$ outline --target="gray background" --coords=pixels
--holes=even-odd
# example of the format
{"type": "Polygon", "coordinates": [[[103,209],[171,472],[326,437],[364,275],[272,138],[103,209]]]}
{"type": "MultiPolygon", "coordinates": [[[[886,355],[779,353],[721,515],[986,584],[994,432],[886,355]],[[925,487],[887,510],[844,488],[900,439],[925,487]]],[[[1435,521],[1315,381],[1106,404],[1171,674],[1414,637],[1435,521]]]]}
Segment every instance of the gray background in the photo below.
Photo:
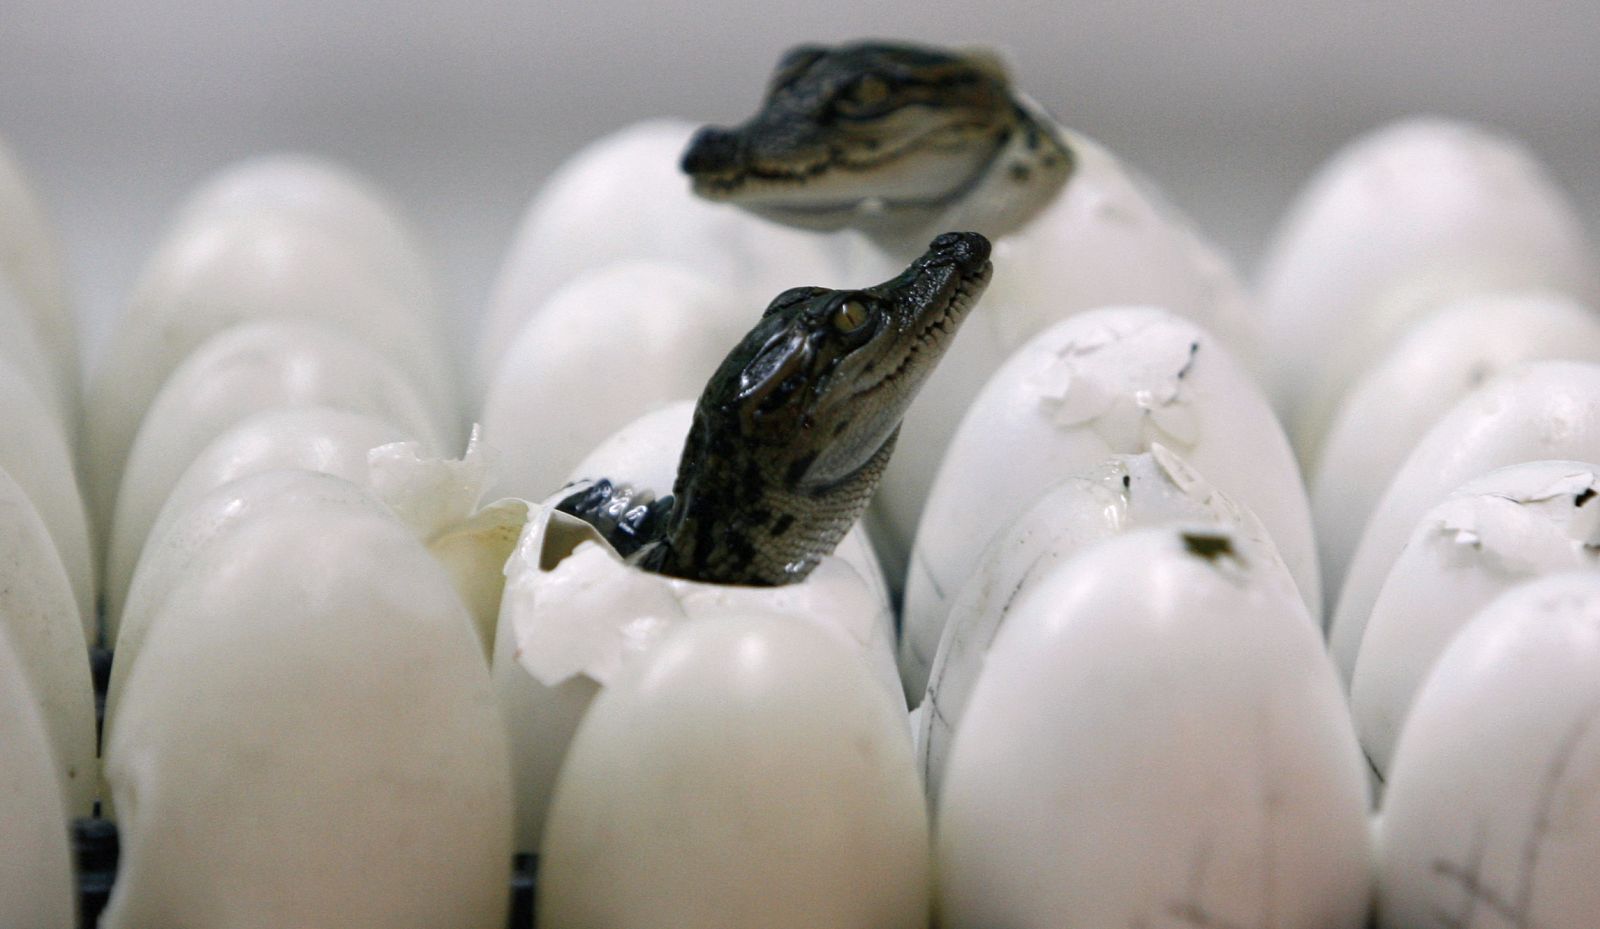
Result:
{"type": "Polygon", "coordinates": [[[223,0],[211,3],[0,0],[0,130],[38,181],[67,247],[91,359],[143,260],[186,190],[229,160],[272,150],[303,150],[339,158],[375,178],[403,202],[428,239],[467,340],[519,214],[542,177],[583,141],[639,118],[665,114],[718,122],[737,121],[752,109],[774,57],[793,42],[875,36],[998,46],[1006,52],[1019,84],[1068,124],[1098,138],[1151,175],[1249,269],[1282,209],[1309,172],[1341,142],[1389,117],[1434,112],[1485,121],[1523,138],[1544,157],[1593,227],[1600,212],[1600,2],[1542,3],[1160,3],[1070,4],[1033,0],[861,3],[703,1],[695,4],[420,2],[363,5],[312,0],[223,0]]]}

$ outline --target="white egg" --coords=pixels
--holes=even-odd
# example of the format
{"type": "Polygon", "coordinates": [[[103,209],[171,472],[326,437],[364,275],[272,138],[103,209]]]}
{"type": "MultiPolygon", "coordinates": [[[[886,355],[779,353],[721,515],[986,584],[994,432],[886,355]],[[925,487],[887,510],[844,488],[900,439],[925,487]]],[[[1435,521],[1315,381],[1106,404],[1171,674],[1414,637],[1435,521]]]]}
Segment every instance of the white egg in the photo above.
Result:
{"type": "Polygon", "coordinates": [[[20,486],[0,467],[0,637],[6,640],[19,662],[21,676],[30,689],[50,738],[52,756],[61,775],[63,796],[72,816],[90,816],[98,784],[94,700],[86,645],[79,611],[68,578],[47,530],[20,486]]]}
{"type": "MultiPolygon", "coordinates": [[[[694,197],[678,165],[696,126],[685,121],[660,119],[637,123],[595,141],[571,157],[546,183],[529,206],[498,273],[485,314],[472,380],[480,396],[500,369],[500,358],[530,315],[564,285],[583,272],[628,259],[665,260],[695,269],[716,281],[740,287],[752,302],[751,324],[769,299],[795,285],[856,286],[881,280],[864,240],[850,232],[825,236],[782,227],[727,206],[704,202],[694,197]],[[863,260],[874,269],[858,280],[852,263],[863,260]]],[[[614,368],[626,377],[626,332],[614,368]]]]}
{"type": "Polygon", "coordinates": [[[15,369],[48,404],[51,412],[67,431],[75,430],[78,412],[74,398],[77,388],[74,383],[71,396],[59,385],[57,369],[43,342],[29,308],[15,287],[0,272],[0,366],[15,369]]]}
{"type": "MultiPolygon", "coordinates": [[[[368,475],[368,452],[375,447],[412,438],[399,427],[364,414],[319,407],[264,411],[240,421],[213,440],[187,467],[162,506],[149,532],[141,538],[126,536],[115,539],[108,558],[106,586],[122,601],[147,539],[162,537],[168,524],[177,519],[200,498],[217,487],[250,474],[271,470],[294,468],[329,473],[363,485],[368,475]]],[[[121,617],[107,614],[107,641],[116,641],[121,617]]]]}
{"type": "Polygon", "coordinates": [[[1348,683],[1374,602],[1382,584],[1422,515],[1462,483],[1500,467],[1525,461],[1566,460],[1600,463],[1600,364],[1542,360],[1522,365],[1495,377],[1457,403],[1418,442],[1375,507],[1352,558],[1329,625],[1329,646],[1348,683]]]}
{"type": "Polygon", "coordinates": [[[1399,741],[1378,827],[1378,925],[1390,929],[1435,926],[1582,927],[1593,925],[1600,900],[1600,739],[1595,738],[1600,709],[1600,575],[1587,572],[1552,576],[1516,587],[1486,606],[1450,644],[1423,685],[1399,741]]]}
{"type": "Polygon", "coordinates": [[[27,682],[22,662],[5,636],[0,636],[0,782],[6,786],[0,794],[0,862],[0,922],[7,926],[70,929],[76,925],[77,896],[68,828],[70,812],[63,800],[62,789],[52,757],[50,736],[27,682]]]}
{"type": "MultiPolygon", "coordinates": [[[[393,363],[348,334],[322,323],[287,318],[243,324],[220,332],[199,346],[173,371],[143,417],[123,473],[110,535],[112,549],[138,550],[161,507],[187,467],[209,443],[228,428],[254,414],[268,410],[321,406],[366,414],[397,426],[402,434],[417,437],[429,448],[444,448],[450,417],[426,405],[393,363]]],[[[119,613],[126,579],[116,567],[106,591],[108,613],[119,613]]]]}
{"type": "Polygon", "coordinates": [[[912,406],[874,506],[883,529],[879,537],[893,577],[900,578],[940,462],[965,411],[994,372],[1014,352],[1046,328],[1073,314],[1109,305],[1147,304],[1164,307],[1213,331],[1248,368],[1254,367],[1260,339],[1248,294],[1228,261],[1193,231],[1190,224],[1137,175],[1096,142],[1068,130],[1062,131],[1075,156],[1073,173],[1054,201],[1024,227],[994,242],[994,276],[987,291],[912,406]]]}
{"type": "Polygon", "coordinates": [[[85,411],[85,460],[92,508],[102,523],[109,523],[112,501],[129,451],[146,410],[171,372],[208,337],[241,322],[284,317],[324,322],[344,331],[396,363],[427,402],[444,411],[456,410],[454,390],[440,344],[427,319],[428,310],[409,301],[393,281],[385,280],[358,246],[305,219],[279,212],[261,210],[234,213],[177,229],[147,262],[127,309],[110,336],[103,361],[90,386],[85,411]]]}
{"type": "Polygon", "coordinates": [[[353,929],[391,929],[398,926],[504,927],[506,916],[511,810],[506,749],[483,659],[465,609],[446,574],[405,526],[390,516],[339,510],[264,514],[218,539],[166,597],[128,680],[104,757],[118,813],[121,849],[116,885],[102,924],[109,929],[186,925],[261,927],[336,925],[353,929]]]}
{"type": "Polygon", "coordinates": [[[626,261],[596,269],[572,279],[531,314],[501,358],[499,370],[486,396],[482,417],[485,440],[499,451],[503,463],[495,494],[541,499],[559,488],[572,465],[603,439],[638,416],[674,400],[698,397],[718,365],[761,315],[765,302],[757,303],[731,284],[718,282],[687,266],[657,261],[626,261]]]}
{"type": "Polygon", "coordinates": [[[1533,156],[1515,141],[1469,124],[1438,119],[1413,119],[1389,125],[1353,142],[1324,166],[1302,193],[1276,233],[1263,267],[1259,289],[1275,366],[1273,393],[1308,467],[1315,463],[1321,438],[1348,385],[1409,323],[1455,297],[1494,290],[1549,289],[1600,306],[1600,268],[1576,213],[1533,156]]]}
{"type": "Polygon", "coordinates": [[[584,718],[559,780],[541,852],[537,922],[551,929],[581,926],[678,927],[828,927],[832,929],[921,929],[928,924],[928,827],[901,712],[835,638],[806,623],[754,612],[684,623],[610,682],[584,718]]]}
{"type": "Polygon", "coordinates": [[[1452,301],[1411,325],[1347,391],[1328,430],[1310,487],[1325,589],[1337,590],[1372,509],[1416,442],[1453,405],[1488,378],[1522,362],[1549,359],[1600,361],[1600,314],[1559,294],[1524,292],[1487,293],[1452,301]]]}
{"type": "MultiPolygon", "coordinates": [[[[81,365],[73,309],[59,240],[28,177],[10,149],[0,139],[0,279],[8,280],[32,324],[32,332],[44,349],[52,370],[51,388],[44,396],[60,399],[69,416],[64,421],[69,430],[75,429],[81,365]]],[[[17,343],[0,342],[13,348],[17,343]]]]}
{"type": "Polygon", "coordinates": [[[1034,585],[1045,582],[1057,565],[1096,543],[1131,529],[1180,522],[1214,522],[1233,531],[1235,540],[1247,546],[1265,582],[1275,579],[1295,597],[1295,583],[1258,518],[1219,492],[1173,453],[1156,443],[1148,454],[1115,457],[1051,487],[1024,513],[994,537],[979,558],[977,569],[951,601],[949,616],[933,659],[917,728],[918,760],[931,805],[937,803],[948,752],[992,642],[1009,614],[1034,585]]]}
{"type": "Polygon", "coordinates": [[[1600,490],[1600,467],[1572,461],[1540,461],[1507,466],[1468,482],[1422,516],[1380,588],[1362,638],[1352,675],[1350,701],[1363,747],[1381,777],[1389,768],[1395,741],[1416,693],[1436,659],[1459,630],[1490,600],[1521,581],[1553,572],[1600,567],[1600,508],[1589,504],[1600,490]]]}
{"type": "Polygon", "coordinates": [[[1219,490],[1260,516],[1314,613],[1320,597],[1309,507],[1292,451],[1259,388],[1214,337],[1188,320],[1161,309],[1120,307],[1081,313],[1040,333],[1009,358],[969,408],[945,458],[923,514],[907,584],[901,666],[910,690],[921,691],[953,597],[974,569],[988,540],[1062,477],[1095,466],[1113,454],[1137,454],[1156,441],[1176,451],[1219,490]]]}
{"type": "Polygon", "coordinates": [[[991,648],[952,748],[937,817],[938,910],[945,929],[1147,925],[1254,926],[1357,929],[1365,918],[1369,892],[1367,804],[1363,765],[1336,676],[1300,600],[1264,575],[1224,529],[1142,529],[1097,544],[1053,571],[1018,602],[991,648]]]}
{"type": "Polygon", "coordinates": [[[15,370],[0,362],[0,456],[0,468],[5,469],[27,495],[45,525],[68,576],[86,642],[93,644],[98,638],[95,605],[96,568],[91,544],[88,518],[78,484],[71,443],[59,420],[50,412],[32,385],[15,370]]]}

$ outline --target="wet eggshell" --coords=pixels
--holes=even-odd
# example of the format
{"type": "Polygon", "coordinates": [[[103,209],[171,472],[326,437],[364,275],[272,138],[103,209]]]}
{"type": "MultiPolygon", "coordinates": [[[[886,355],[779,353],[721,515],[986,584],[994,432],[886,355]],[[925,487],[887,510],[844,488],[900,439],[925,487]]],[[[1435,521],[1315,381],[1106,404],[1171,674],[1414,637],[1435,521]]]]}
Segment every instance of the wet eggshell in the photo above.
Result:
{"type": "Polygon", "coordinates": [[[1455,297],[1493,290],[1545,288],[1600,306],[1600,270],[1580,220],[1535,158],[1517,142],[1472,124],[1432,118],[1398,121],[1354,141],[1328,163],[1305,188],[1275,234],[1258,286],[1274,363],[1273,394],[1308,467],[1315,463],[1317,445],[1348,384],[1407,324],[1455,297]]]}
{"type": "Polygon", "coordinates": [[[88,518],[78,484],[71,444],[59,421],[46,408],[38,393],[19,373],[0,362],[0,456],[0,464],[27,495],[45,525],[68,576],[78,609],[85,640],[93,644],[98,635],[95,611],[96,568],[92,550],[88,518]]]}
{"type": "Polygon", "coordinates": [[[1308,503],[1291,449],[1260,390],[1212,335],[1173,313],[1153,308],[1119,307],[1083,312],[1040,333],[1008,359],[968,410],[940,468],[920,524],[906,590],[902,671],[911,689],[921,690],[953,596],[972,572],[988,539],[1063,476],[1096,465],[1112,454],[1137,454],[1157,441],[1177,452],[1214,486],[1254,512],[1267,527],[1309,607],[1321,601],[1308,503]]]}
{"type": "Polygon", "coordinates": [[[1600,462],[1600,364],[1541,360],[1522,365],[1495,377],[1457,403],[1419,440],[1375,507],[1349,565],[1329,626],[1329,647],[1348,683],[1373,604],[1383,582],[1422,515],[1463,483],[1497,468],[1524,461],[1565,460],[1600,462]]]}
{"type": "Polygon", "coordinates": [[[1092,469],[1061,481],[990,541],[980,558],[977,569],[952,600],[949,617],[938,644],[916,722],[918,762],[931,805],[937,803],[949,750],[971,693],[983,669],[987,651],[1011,611],[1034,585],[1044,583],[1058,565],[1098,542],[1131,529],[1180,522],[1214,522],[1233,531],[1235,540],[1250,547],[1251,557],[1267,582],[1274,578],[1294,596],[1294,581],[1258,518],[1217,491],[1177,456],[1157,443],[1148,454],[1113,457],[1092,469]]]}
{"type": "Polygon", "coordinates": [[[0,897],[0,925],[44,929],[70,929],[78,924],[76,918],[77,897],[68,827],[70,815],[52,759],[50,736],[31,692],[20,659],[5,636],[0,636],[0,782],[6,786],[0,795],[0,897]]]}
{"type": "Polygon", "coordinates": [[[721,927],[829,927],[833,929],[919,929],[927,925],[929,874],[927,820],[900,711],[837,639],[806,623],[754,613],[684,623],[616,677],[595,700],[578,731],[559,781],[541,853],[538,921],[540,926],[721,927]]]}
{"type": "MultiPolygon", "coordinates": [[[[394,364],[350,336],[325,324],[296,320],[269,320],[230,328],[203,343],[177,367],[149,406],[128,457],[117,498],[111,533],[112,548],[141,544],[161,507],[186,468],[211,441],[234,424],[265,410],[321,406],[366,414],[396,425],[403,434],[419,437],[428,448],[443,448],[448,420],[441,411],[429,410],[394,364]]],[[[108,611],[120,612],[123,586],[108,584],[108,611]]]]}
{"type": "Polygon", "coordinates": [[[74,314],[59,240],[28,177],[8,146],[0,139],[0,279],[8,280],[20,302],[40,345],[45,349],[52,370],[51,387],[44,395],[62,400],[62,407],[70,412],[64,422],[70,433],[75,430],[81,366],[74,314]]]}
{"type": "Polygon", "coordinates": [[[1577,927],[1592,926],[1600,899],[1600,740],[1595,737],[1600,711],[1600,575],[1586,572],[1551,576],[1513,588],[1486,606],[1449,645],[1422,687],[1399,740],[1378,826],[1378,926],[1391,929],[1439,925],[1577,927]]]}
{"type": "MultiPolygon", "coordinates": [[[[530,315],[566,283],[586,271],[628,259],[662,260],[690,267],[716,281],[739,287],[755,312],[786,288],[803,285],[846,287],[878,282],[875,270],[858,280],[852,264],[870,252],[863,239],[849,232],[824,235],[782,227],[726,205],[696,199],[678,165],[697,124],[665,119],[640,122],[595,141],[571,157],[545,184],[527,210],[500,269],[486,311],[473,373],[474,389],[481,395],[500,369],[500,359],[530,315]]],[[[626,356],[619,348],[615,369],[623,379],[629,375],[626,356]]],[[[637,296],[647,306],[651,296],[646,293],[637,296]]]]}
{"type": "MultiPolygon", "coordinates": [[[[412,438],[397,426],[364,414],[321,407],[307,407],[261,412],[239,422],[219,435],[189,464],[167,498],[146,536],[136,539],[126,536],[116,539],[108,559],[106,588],[118,590],[116,599],[122,601],[147,540],[157,538],[195,502],[215,488],[249,474],[278,469],[295,468],[332,474],[363,485],[368,477],[368,452],[375,447],[412,438]]],[[[114,642],[121,619],[115,614],[107,614],[107,639],[114,642]]]]}
{"type": "Polygon", "coordinates": [[[265,514],[217,540],[169,594],[129,677],[105,758],[118,813],[121,853],[116,886],[101,924],[109,929],[187,925],[258,927],[337,925],[354,929],[445,926],[480,929],[505,926],[511,809],[506,751],[486,668],[468,616],[448,577],[406,526],[390,516],[339,510],[265,514]]]}
{"type": "Polygon", "coordinates": [[[0,467],[0,635],[11,647],[48,733],[54,759],[61,778],[62,795],[71,816],[91,816],[98,782],[94,699],[87,651],[80,615],[68,578],[44,524],[19,485],[0,467]]]}
{"type": "Polygon", "coordinates": [[[1364,749],[1380,777],[1389,769],[1396,738],[1417,690],[1452,638],[1482,607],[1512,585],[1549,573],[1600,567],[1600,508],[1591,504],[1600,488],[1600,467],[1573,461],[1543,461],[1507,466],[1466,483],[1421,518],[1378,593],[1356,659],[1350,687],[1351,708],[1364,749]]]}
{"type": "Polygon", "coordinates": [[[309,220],[273,210],[232,212],[212,220],[178,227],[147,261],[127,308],[107,342],[105,356],[87,394],[85,414],[85,460],[91,504],[98,519],[108,524],[118,482],[142,418],[167,377],[189,353],[214,334],[242,322],[284,317],[319,321],[337,327],[394,362],[428,403],[450,412],[457,404],[439,339],[429,326],[427,310],[412,303],[394,282],[385,279],[359,247],[309,220]]]}
{"type": "Polygon", "coordinates": [[[952,749],[936,822],[940,924],[948,929],[1183,924],[1355,929],[1364,923],[1369,893],[1367,802],[1362,762],[1336,677],[1299,599],[1264,578],[1224,529],[1199,527],[1138,530],[1100,543],[1058,567],[1017,605],[991,648],[952,749]]]}
{"type": "Polygon", "coordinates": [[[1600,361],[1600,317],[1593,310],[1559,294],[1523,291],[1482,294],[1453,301],[1411,325],[1347,391],[1326,435],[1310,487],[1325,590],[1337,591],[1369,514],[1418,439],[1460,399],[1492,376],[1526,361],[1554,359],[1600,361]]]}

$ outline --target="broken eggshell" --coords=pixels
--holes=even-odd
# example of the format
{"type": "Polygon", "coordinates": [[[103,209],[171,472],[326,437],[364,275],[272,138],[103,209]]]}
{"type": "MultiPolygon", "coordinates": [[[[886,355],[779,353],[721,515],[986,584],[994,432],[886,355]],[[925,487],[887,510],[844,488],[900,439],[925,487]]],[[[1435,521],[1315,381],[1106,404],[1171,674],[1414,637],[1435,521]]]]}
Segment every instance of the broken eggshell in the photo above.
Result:
{"type": "Polygon", "coordinates": [[[538,925],[798,929],[817,927],[922,929],[928,925],[928,822],[909,750],[901,708],[854,658],[854,648],[815,624],[758,610],[678,623],[650,652],[635,656],[606,686],[585,715],[562,768],[540,852],[538,925]]]}
{"type": "Polygon", "coordinates": [[[1356,929],[1364,924],[1369,894],[1367,795],[1362,761],[1336,675],[1300,599],[1256,564],[1251,552],[1220,526],[1139,529],[1090,546],[1022,595],[990,648],[950,754],[936,821],[940,924],[948,929],[1184,924],[1323,929],[1356,929]]]}
{"type": "Polygon", "coordinates": [[[68,825],[74,813],[66,802],[53,758],[51,736],[31,690],[22,657],[15,653],[7,636],[0,636],[0,782],[6,786],[0,795],[0,863],[0,925],[44,929],[70,929],[76,925],[77,894],[68,825]]]}
{"type": "Polygon", "coordinates": [[[1265,584],[1275,580],[1296,597],[1294,582],[1265,529],[1254,515],[1211,487],[1199,473],[1158,443],[1147,454],[1114,457],[1049,489],[1037,502],[989,542],[975,571],[954,597],[916,720],[918,761],[931,806],[937,804],[948,753],[972,690],[984,668],[987,651],[1012,610],[1033,586],[1047,582],[1053,572],[1074,555],[1105,539],[1138,528],[1180,522],[1199,524],[1212,522],[1231,531],[1235,542],[1245,547],[1265,584]]]}
{"type": "Polygon", "coordinates": [[[1320,597],[1309,507],[1292,450],[1261,391],[1211,334],[1175,314],[1157,308],[1115,307],[1080,313],[1040,333],[1008,359],[969,408],[942,464],[922,517],[907,584],[901,670],[912,693],[923,688],[952,597],[971,574],[987,541],[1063,476],[1097,465],[1112,454],[1138,454],[1157,442],[1177,452],[1215,487],[1258,515],[1267,528],[1314,616],[1320,597]]]}
{"type": "Polygon", "coordinates": [[[1573,461],[1545,461],[1510,465],[1468,482],[1422,516],[1378,593],[1357,654],[1350,690],[1351,708],[1364,749],[1380,777],[1388,771],[1396,739],[1416,693],[1441,652],[1483,606],[1510,587],[1543,574],[1600,567],[1600,506],[1593,502],[1600,487],[1600,467],[1573,461]]]}
{"type": "Polygon", "coordinates": [[[1499,925],[1521,927],[1577,927],[1593,925],[1600,899],[1600,739],[1594,738],[1600,713],[1600,574],[1585,572],[1554,575],[1514,587],[1487,605],[1450,643],[1423,684],[1401,734],[1376,831],[1378,892],[1376,925],[1388,929],[1433,925],[1499,925]]]}
{"type": "Polygon", "coordinates": [[[1418,439],[1457,402],[1490,377],[1523,362],[1551,359],[1600,361],[1600,318],[1593,310],[1557,293],[1524,291],[1488,293],[1452,301],[1414,324],[1347,390],[1326,436],[1310,488],[1325,590],[1337,591],[1370,512],[1418,439]]]}
{"type": "Polygon", "coordinates": [[[1600,463],[1600,364],[1560,361],[1540,361],[1523,364],[1493,378],[1458,402],[1422,436],[1375,506],[1350,563],[1329,626],[1329,648],[1348,684],[1372,608],[1382,585],[1423,514],[1469,480],[1501,467],[1525,461],[1564,460],[1600,463]]]}
{"type": "Polygon", "coordinates": [[[1469,123],[1426,117],[1395,122],[1354,141],[1327,163],[1304,189],[1273,238],[1258,285],[1274,364],[1272,392],[1308,470],[1315,465],[1320,441],[1349,383],[1412,321],[1453,299],[1479,292],[1544,288],[1600,306],[1600,268],[1579,218],[1533,155],[1516,141],[1469,123]]]}

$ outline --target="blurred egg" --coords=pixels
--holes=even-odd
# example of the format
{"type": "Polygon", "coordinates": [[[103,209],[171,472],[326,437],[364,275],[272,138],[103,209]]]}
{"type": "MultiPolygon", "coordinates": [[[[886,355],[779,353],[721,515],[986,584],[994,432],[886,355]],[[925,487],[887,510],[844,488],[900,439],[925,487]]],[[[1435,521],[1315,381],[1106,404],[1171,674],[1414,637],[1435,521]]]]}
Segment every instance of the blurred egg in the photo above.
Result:
{"type": "MultiPolygon", "coordinates": [[[[70,431],[75,429],[81,367],[75,321],[60,244],[33,186],[13,152],[0,139],[0,280],[8,281],[51,368],[50,388],[42,392],[45,396],[60,399],[62,408],[70,412],[64,423],[70,431]]],[[[0,344],[17,348],[17,343],[8,340],[0,344]]]]}
{"type": "Polygon", "coordinates": [[[1566,460],[1600,463],[1600,364],[1540,360],[1522,365],[1496,376],[1458,402],[1421,437],[1374,508],[1352,558],[1329,625],[1329,647],[1348,683],[1373,605],[1383,583],[1423,514],[1467,481],[1500,467],[1525,461],[1566,460]]]}
{"type": "Polygon", "coordinates": [[[1380,777],[1388,770],[1396,738],[1419,686],[1452,638],[1484,605],[1509,588],[1527,579],[1554,572],[1600,567],[1600,507],[1591,504],[1600,489],[1600,467],[1572,461],[1542,461],[1513,465],[1490,472],[1463,485],[1422,516],[1378,592],[1358,651],[1351,680],[1351,706],[1363,747],[1380,777]]]}
{"type": "Polygon", "coordinates": [[[52,416],[69,432],[76,430],[78,411],[75,399],[77,384],[72,385],[70,394],[59,382],[57,369],[38,332],[29,308],[13,285],[0,272],[0,366],[11,368],[20,374],[47,404],[52,416]]]}
{"type": "Polygon", "coordinates": [[[928,827],[901,712],[839,641],[813,625],[755,611],[683,623],[616,675],[585,715],[562,770],[541,851],[537,922],[541,927],[612,926],[645,927],[829,927],[833,929],[921,929],[928,924],[928,827]]]}
{"type": "Polygon", "coordinates": [[[936,823],[940,926],[947,928],[1167,925],[1356,929],[1364,924],[1370,890],[1364,768],[1336,677],[1300,600],[1258,569],[1249,551],[1218,527],[1143,529],[1101,542],[1063,564],[1023,595],[993,643],[951,751],[936,823]]]}
{"type": "Polygon", "coordinates": [[[71,816],[91,815],[98,781],[94,699],[87,651],[80,615],[68,578],[46,528],[20,486],[0,467],[0,639],[6,640],[19,663],[20,678],[28,685],[48,734],[56,767],[60,772],[62,795],[71,816]]]}
{"type": "Polygon", "coordinates": [[[1409,323],[1455,298],[1488,291],[1543,289],[1568,294],[1592,306],[1600,306],[1600,269],[1580,220],[1533,155],[1515,141],[1471,124],[1439,119],[1412,119],[1391,124],[1354,141],[1325,165],[1301,193],[1272,240],[1258,286],[1274,361],[1273,395],[1309,471],[1316,462],[1321,439],[1346,389],[1409,323]]]}
{"type": "Polygon", "coordinates": [[[1297,596],[1292,578],[1258,518],[1217,491],[1174,453],[1155,443],[1147,454],[1113,457],[1050,488],[1027,511],[994,537],[979,558],[977,568],[953,599],[916,721],[918,761],[931,805],[937,803],[949,749],[993,641],[1010,612],[1035,584],[1045,583],[1059,564],[1102,540],[1132,529],[1178,522],[1215,523],[1231,531],[1236,542],[1246,546],[1265,583],[1275,580],[1292,596],[1297,596]]]}
{"type": "Polygon", "coordinates": [[[1452,301],[1411,325],[1346,392],[1324,442],[1310,488],[1325,590],[1337,590],[1370,512],[1417,440],[1460,399],[1492,376],[1525,361],[1550,359],[1600,361],[1600,314],[1567,298],[1550,292],[1487,293],[1452,301]]]}
{"type": "MultiPolygon", "coordinates": [[[[160,508],[186,468],[209,443],[228,428],[254,414],[268,410],[321,406],[366,414],[397,426],[403,435],[415,436],[431,449],[443,448],[451,420],[444,412],[427,406],[393,363],[344,332],[322,323],[289,319],[274,319],[232,327],[202,343],[173,371],[145,413],[122,475],[111,532],[112,548],[141,546],[160,508]]],[[[108,612],[119,613],[125,576],[108,585],[108,612]]]]}
{"type": "Polygon", "coordinates": [[[1320,597],[1308,502],[1291,449],[1259,388],[1211,334],[1173,313],[1153,308],[1117,307],[1080,313],[1038,334],[1006,361],[968,410],[940,468],[920,524],[906,591],[902,669],[909,690],[921,691],[953,597],[973,571],[991,537],[1064,476],[1092,467],[1114,454],[1138,454],[1157,442],[1177,452],[1215,487],[1256,514],[1265,525],[1314,613],[1320,597]]]}
{"type": "Polygon", "coordinates": [[[109,929],[166,926],[338,926],[356,929],[439,926],[496,929],[505,926],[511,811],[506,750],[486,668],[465,609],[448,578],[407,527],[391,517],[351,509],[265,513],[219,538],[164,599],[129,677],[104,757],[120,825],[121,854],[115,888],[101,924],[109,929]]]}
{"type": "Polygon", "coordinates": [[[50,737],[25,675],[22,660],[13,650],[7,636],[0,636],[0,782],[6,786],[0,793],[0,863],[0,925],[44,929],[71,929],[76,926],[77,892],[69,833],[69,809],[63,801],[62,787],[53,762],[50,737]]]}
{"type": "Polygon", "coordinates": [[[1399,739],[1377,831],[1378,926],[1394,929],[1430,926],[1583,927],[1593,925],[1600,899],[1600,739],[1595,738],[1600,712],[1600,575],[1586,572],[1551,576],[1513,588],[1486,606],[1448,646],[1423,685],[1399,739]]]}

